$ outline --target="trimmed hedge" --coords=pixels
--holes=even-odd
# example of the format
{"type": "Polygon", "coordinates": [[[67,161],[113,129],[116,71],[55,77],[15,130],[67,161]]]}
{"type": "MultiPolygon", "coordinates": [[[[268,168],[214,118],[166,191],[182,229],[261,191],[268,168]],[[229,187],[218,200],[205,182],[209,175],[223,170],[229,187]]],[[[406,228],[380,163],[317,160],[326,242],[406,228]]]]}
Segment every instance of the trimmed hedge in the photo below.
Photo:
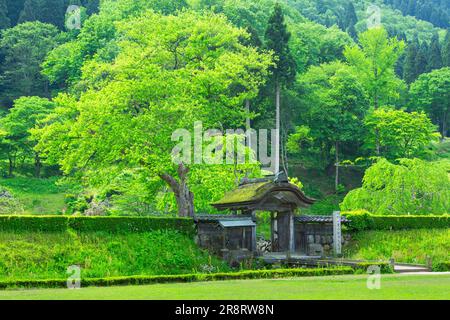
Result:
{"type": "Polygon", "coordinates": [[[349,229],[354,231],[369,230],[393,230],[416,229],[424,228],[428,229],[437,228],[450,228],[450,215],[388,215],[390,216],[382,215],[372,215],[365,211],[356,211],[354,212],[342,212],[350,222],[346,224],[349,229]]]}
{"type": "MultiPolygon", "coordinates": [[[[180,283],[204,281],[236,280],[253,279],[279,278],[298,277],[334,275],[354,274],[354,269],[350,267],[333,267],[335,268],[293,269],[257,270],[226,273],[196,274],[171,275],[153,276],[137,276],[81,279],[81,287],[96,286],[139,285],[161,283],[180,283]]],[[[16,280],[0,281],[0,289],[19,288],[67,288],[67,280],[63,279],[49,279],[45,280],[16,280]]]]}
{"type": "Polygon", "coordinates": [[[387,273],[394,273],[394,271],[391,264],[387,262],[358,262],[354,268],[355,270],[360,272],[362,271],[365,273],[370,266],[376,266],[380,267],[380,272],[384,274],[387,273]]]}
{"type": "Polygon", "coordinates": [[[62,232],[70,229],[82,232],[94,232],[98,231],[111,232],[142,232],[168,229],[177,230],[190,236],[194,235],[195,231],[195,227],[193,219],[185,218],[159,217],[119,217],[121,216],[103,217],[69,216],[38,216],[10,215],[4,216],[0,215],[0,231],[27,232],[62,232]]]}

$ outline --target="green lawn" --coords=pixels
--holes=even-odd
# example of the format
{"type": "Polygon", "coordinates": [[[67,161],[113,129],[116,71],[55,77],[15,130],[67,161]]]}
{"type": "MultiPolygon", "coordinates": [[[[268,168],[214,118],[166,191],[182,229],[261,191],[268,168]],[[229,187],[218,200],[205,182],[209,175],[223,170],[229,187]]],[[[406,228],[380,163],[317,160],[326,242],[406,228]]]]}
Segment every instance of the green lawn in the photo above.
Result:
{"type": "Polygon", "coordinates": [[[234,300],[243,299],[378,299],[450,299],[450,274],[438,274],[434,275],[383,275],[381,281],[381,289],[368,290],[366,285],[367,275],[335,276],[266,280],[244,280],[174,284],[163,284],[140,286],[108,287],[100,288],[92,287],[75,290],[63,289],[17,290],[0,291],[0,299],[127,299],[201,299],[205,300],[228,299],[234,300]]]}

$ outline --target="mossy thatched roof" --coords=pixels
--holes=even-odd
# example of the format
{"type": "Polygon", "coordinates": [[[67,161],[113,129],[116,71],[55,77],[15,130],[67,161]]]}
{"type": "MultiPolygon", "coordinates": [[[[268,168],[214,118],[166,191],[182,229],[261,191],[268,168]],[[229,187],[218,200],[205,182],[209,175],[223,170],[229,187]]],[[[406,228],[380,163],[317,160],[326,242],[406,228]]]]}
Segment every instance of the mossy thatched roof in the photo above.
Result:
{"type": "Polygon", "coordinates": [[[222,199],[211,205],[220,210],[229,209],[234,209],[263,210],[263,204],[271,203],[275,205],[278,203],[286,206],[295,207],[304,206],[312,204],[315,200],[306,197],[300,189],[296,186],[287,182],[279,183],[271,181],[261,181],[257,182],[244,184],[233,190],[225,194],[222,199]]]}
{"type": "Polygon", "coordinates": [[[226,193],[222,199],[212,204],[240,203],[243,202],[252,201],[257,199],[264,194],[266,190],[271,184],[271,182],[258,182],[260,183],[247,184],[239,186],[238,188],[227,193],[226,193]]]}

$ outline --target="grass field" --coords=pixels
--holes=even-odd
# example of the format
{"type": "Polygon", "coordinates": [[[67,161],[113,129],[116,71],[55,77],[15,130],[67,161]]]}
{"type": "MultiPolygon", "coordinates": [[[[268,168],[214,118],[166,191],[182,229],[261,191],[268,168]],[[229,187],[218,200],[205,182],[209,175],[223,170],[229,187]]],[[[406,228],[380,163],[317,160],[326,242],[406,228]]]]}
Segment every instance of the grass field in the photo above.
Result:
{"type": "Polygon", "coordinates": [[[431,258],[434,263],[450,260],[450,228],[446,229],[421,229],[409,230],[387,231],[363,231],[353,234],[353,241],[344,251],[346,257],[354,259],[377,260],[388,260],[393,257],[397,262],[427,264],[427,257],[431,258]]]}
{"type": "Polygon", "coordinates": [[[37,232],[0,232],[0,280],[27,279],[47,279],[52,278],[63,279],[67,278],[67,266],[78,265],[82,267],[82,276],[88,278],[135,275],[152,275],[202,272],[204,267],[213,268],[216,272],[230,270],[223,261],[213,257],[198,248],[192,239],[173,230],[139,233],[121,233],[113,234],[102,232],[91,232],[77,233],[73,231],[41,233],[37,232]]]}
{"type": "Polygon", "coordinates": [[[57,178],[44,179],[40,179],[25,177],[15,177],[17,178],[4,179],[0,179],[0,185],[8,188],[22,205],[24,210],[23,214],[61,214],[65,206],[65,188],[57,185],[57,178]]]}
{"type": "Polygon", "coordinates": [[[446,299],[450,299],[450,274],[422,275],[383,275],[381,281],[381,289],[367,289],[367,275],[333,276],[267,280],[246,280],[188,283],[162,284],[142,286],[131,286],[98,288],[92,287],[73,290],[66,289],[14,290],[0,291],[0,300],[9,299],[20,300],[24,299],[59,300],[85,299],[90,300],[103,299],[162,300],[173,299],[206,300],[227,299],[231,300],[248,299],[260,300],[265,299],[283,299],[287,300],[302,299],[446,299]]]}

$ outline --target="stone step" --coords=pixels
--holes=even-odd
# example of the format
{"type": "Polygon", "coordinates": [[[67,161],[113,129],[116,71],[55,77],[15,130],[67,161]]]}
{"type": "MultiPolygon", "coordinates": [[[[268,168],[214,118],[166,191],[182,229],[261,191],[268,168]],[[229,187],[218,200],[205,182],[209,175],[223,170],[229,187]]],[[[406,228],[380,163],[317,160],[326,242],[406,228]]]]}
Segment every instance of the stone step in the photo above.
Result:
{"type": "Polygon", "coordinates": [[[397,265],[394,266],[394,270],[396,273],[400,273],[419,272],[428,272],[430,271],[427,267],[423,266],[424,267],[416,266],[397,265]]]}

